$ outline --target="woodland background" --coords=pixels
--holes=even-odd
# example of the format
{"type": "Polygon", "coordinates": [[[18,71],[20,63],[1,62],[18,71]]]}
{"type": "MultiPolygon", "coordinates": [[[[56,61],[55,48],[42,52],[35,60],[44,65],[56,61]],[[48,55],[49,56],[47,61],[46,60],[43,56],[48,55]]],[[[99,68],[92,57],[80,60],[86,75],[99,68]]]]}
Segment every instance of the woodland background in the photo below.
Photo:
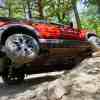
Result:
{"type": "Polygon", "coordinates": [[[71,21],[75,21],[74,16],[75,14],[78,26],[84,28],[92,30],[97,32],[97,33],[100,37],[100,0],[5,0],[5,7],[2,8],[1,6],[0,11],[0,16],[3,16],[20,19],[44,19],[49,21],[58,23],[67,24],[71,21]]]}

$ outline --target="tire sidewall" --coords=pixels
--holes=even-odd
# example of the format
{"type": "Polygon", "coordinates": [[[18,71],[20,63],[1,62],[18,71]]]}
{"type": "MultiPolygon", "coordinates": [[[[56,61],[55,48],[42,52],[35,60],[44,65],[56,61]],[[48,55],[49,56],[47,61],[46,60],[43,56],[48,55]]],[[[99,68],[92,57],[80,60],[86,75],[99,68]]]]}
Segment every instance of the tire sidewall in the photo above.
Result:
{"type": "MultiPolygon", "coordinates": [[[[26,32],[26,33],[22,31],[17,30],[19,31],[15,32],[17,31],[14,32],[13,30],[13,34],[11,32],[11,35],[9,35],[5,41],[5,47],[4,45],[5,49],[4,51],[6,52],[6,53],[9,58],[9,53],[6,49],[6,43],[8,38],[13,35],[16,34],[24,34],[29,36],[33,38],[37,43],[38,51],[36,51],[36,53],[37,57],[40,53],[40,44],[35,37],[35,35],[34,37],[32,33],[30,33],[26,32]]],[[[19,62],[18,61],[18,63],[19,63],[19,62]]]]}

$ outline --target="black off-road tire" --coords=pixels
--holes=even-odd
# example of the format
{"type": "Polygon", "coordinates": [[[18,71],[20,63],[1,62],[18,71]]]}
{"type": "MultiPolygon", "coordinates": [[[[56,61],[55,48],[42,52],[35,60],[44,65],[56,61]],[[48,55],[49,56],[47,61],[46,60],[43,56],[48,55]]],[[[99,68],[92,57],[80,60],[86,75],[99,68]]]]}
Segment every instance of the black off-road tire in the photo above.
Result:
{"type": "Polygon", "coordinates": [[[31,60],[33,59],[40,54],[40,44],[36,36],[34,34],[36,33],[33,33],[27,29],[23,28],[20,27],[19,29],[17,26],[17,28],[10,30],[12,29],[5,31],[9,33],[5,33],[8,34],[10,34],[4,37],[4,34],[1,40],[2,42],[3,40],[4,50],[4,51],[9,58],[14,62],[23,64],[26,63],[33,61],[31,60]],[[24,39],[23,41],[25,41],[28,37],[28,40],[32,41],[30,42],[31,44],[31,47],[29,47],[30,45],[28,45],[29,41],[28,43],[24,42],[20,43],[22,42],[19,42],[23,40],[19,40],[20,41],[16,42],[17,41],[16,39],[15,42],[13,42],[15,37],[20,38],[21,36],[25,38],[24,39]],[[11,46],[12,45],[17,45],[15,46],[17,47],[15,51],[11,49],[12,47],[15,48],[15,47],[11,46]],[[27,49],[22,45],[26,45],[27,43],[27,49]],[[20,61],[18,60],[21,59],[20,61]],[[22,60],[21,58],[22,56],[22,60]],[[12,43],[14,44],[11,44],[12,43]],[[21,63],[22,62],[24,63],[21,63]]]}
{"type": "Polygon", "coordinates": [[[25,78],[24,72],[22,72],[22,70],[20,71],[15,70],[17,71],[13,70],[11,73],[10,70],[8,69],[11,69],[7,67],[7,68],[4,69],[1,75],[3,80],[5,84],[12,85],[18,84],[23,82],[24,80],[24,76],[25,78]],[[16,72],[17,72],[17,73],[16,74],[16,72]]]}

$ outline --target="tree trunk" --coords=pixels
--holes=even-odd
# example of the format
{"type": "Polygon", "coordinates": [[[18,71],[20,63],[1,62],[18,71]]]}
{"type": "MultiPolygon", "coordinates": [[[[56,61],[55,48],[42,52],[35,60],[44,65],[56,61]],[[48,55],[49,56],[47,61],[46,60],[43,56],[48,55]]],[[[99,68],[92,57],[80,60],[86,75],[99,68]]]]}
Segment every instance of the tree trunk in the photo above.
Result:
{"type": "Polygon", "coordinates": [[[12,15],[11,4],[9,8],[8,6],[8,17],[12,17],[12,15]]]}
{"type": "Polygon", "coordinates": [[[25,19],[26,17],[26,8],[24,7],[26,7],[24,3],[23,5],[23,11],[25,19]]]}
{"type": "Polygon", "coordinates": [[[73,3],[73,0],[72,1],[72,7],[74,11],[75,16],[78,29],[79,32],[81,30],[81,26],[80,19],[76,5],[76,4],[75,0],[73,3]]]}
{"type": "Polygon", "coordinates": [[[38,7],[39,15],[40,19],[44,19],[43,9],[42,0],[38,0],[38,7]]]}
{"type": "Polygon", "coordinates": [[[32,15],[30,2],[27,0],[27,4],[28,10],[28,18],[31,19],[32,19],[32,15]]]}

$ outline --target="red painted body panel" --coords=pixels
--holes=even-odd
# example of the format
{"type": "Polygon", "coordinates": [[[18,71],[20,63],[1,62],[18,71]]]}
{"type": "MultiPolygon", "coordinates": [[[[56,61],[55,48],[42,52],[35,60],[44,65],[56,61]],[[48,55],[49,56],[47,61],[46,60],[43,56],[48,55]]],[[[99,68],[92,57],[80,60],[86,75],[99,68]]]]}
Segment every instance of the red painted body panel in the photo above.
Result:
{"type": "Polygon", "coordinates": [[[37,23],[39,24],[34,24],[34,28],[39,32],[43,39],[44,38],[51,38],[55,39],[60,38],[61,34],[61,29],[56,26],[47,24],[41,24],[37,23]]]}
{"type": "MultiPolygon", "coordinates": [[[[72,28],[69,26],[64,26],[49,24],[50,23],[46,24],[48,23],[37,23],[31,22],[31,24],[27,23],[29,22],[22,21],[20,22],[15,22],[22,25],[24,24],[28,25],[32,27],[37,31],[38,31],[38,32],[40,36],[40,38],[45,39],[67,39],[76,40],[80,40],[84,41],[86,36],[87,31],[85,30],[81,30],[80,32],[76,29],[72,28]]],[[[3,25],[8,25],[8,26],[12,23],[14,23],[14,21],[0,21],[0,27],[5,26],[3,25]]]]}
{"type": "Polygon", "coordinates": [[[80,32],[76,29],[72,28],[68,26],[61,27],[61,26],[54,25],[48,24],[43,24],[39,23],[37,24],[33,24],[33,27],[39,32],[42,37],[43,38],[50,39],[54,38],[52,39],[64,39],[79,40],[85,40],[85,38],[87,31],[85,30],[81,30],[80,32]]]}
{"type": "Polygon", "coordinates": [[[7,24],[7,22],[1,21],[0,22],[0,27],[2,27],[2,26],[7,24]]]}

